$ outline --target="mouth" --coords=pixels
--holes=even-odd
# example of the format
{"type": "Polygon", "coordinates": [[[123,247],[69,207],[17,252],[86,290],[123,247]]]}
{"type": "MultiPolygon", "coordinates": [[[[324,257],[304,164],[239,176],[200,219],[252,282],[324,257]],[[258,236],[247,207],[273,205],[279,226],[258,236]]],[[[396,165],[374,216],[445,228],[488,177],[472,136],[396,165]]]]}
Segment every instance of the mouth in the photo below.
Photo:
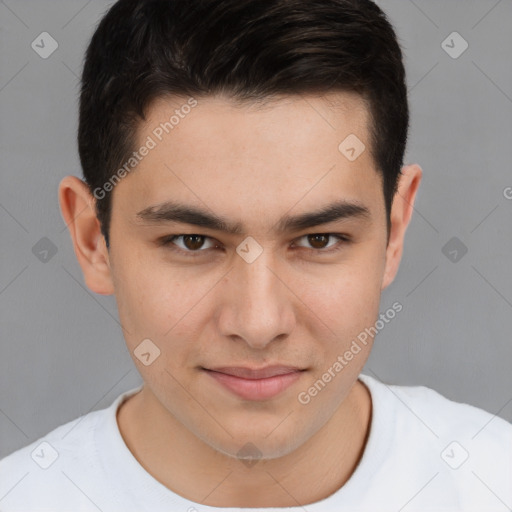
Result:
{"type": "Polygon", "coordinates": [[[306,370],[290,366],[269,366],[259,369],[244,367],[221,367],[212,369],[200,368],[203,371],[224,388],[241,398],[248,400],[266,400],[274,397],[280,394],[298,380],[306,370]]]}

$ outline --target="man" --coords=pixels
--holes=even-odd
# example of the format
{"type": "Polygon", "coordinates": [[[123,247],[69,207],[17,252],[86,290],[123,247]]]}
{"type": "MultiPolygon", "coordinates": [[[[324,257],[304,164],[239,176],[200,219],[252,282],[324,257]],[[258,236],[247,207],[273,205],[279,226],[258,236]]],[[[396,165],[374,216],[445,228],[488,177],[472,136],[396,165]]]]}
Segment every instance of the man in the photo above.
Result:
{"type": "Polygon", "coordinates": [[[59,428],[1,461],[0,505],[2,510],[200,511],[239,508],[322,511],[355,510],[504,510],[512,505],[512,425],[479,409],[450,401],[428,388],[389,386],[361,373],[380,322],[388,322],[403,309],[399,301],[379,315],[380,295],[396,276],[422,172],[418,164],[403,165],[408,125],[408,107],[402,56],[394,31],[381,10],[368,0],[159,0],[119,0],[102,19],[88,48],[82,79],[78,144],[85,181],[69,175],[60,183],[59,200],[87,286],[98,294],[115,294],[127,346],[145,384],[118,397],[112,405],[59,428]]]}

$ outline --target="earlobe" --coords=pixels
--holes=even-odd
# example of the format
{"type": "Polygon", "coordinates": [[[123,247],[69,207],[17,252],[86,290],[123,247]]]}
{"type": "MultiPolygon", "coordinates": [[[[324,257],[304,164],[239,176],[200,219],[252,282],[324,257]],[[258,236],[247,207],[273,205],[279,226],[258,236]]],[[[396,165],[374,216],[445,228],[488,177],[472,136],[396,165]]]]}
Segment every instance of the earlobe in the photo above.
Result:
{"type": "Polygon", "coordinates": [[[106,295],[114,294],[114,290],[109,261],[109,255],[95,210],[95,200],[91,194],[87,184],[75,176],[66,176],[59,184],[59,201],[63,219],[69,230],[77,259],[83,271],[85,282],[89,289],[99,294],[106,295]]]}
{"type": "Polygon", "coordinates": [[[398,184],[398,188],[393,201],[391,212],[391,225],[388,245],[386,251],[386,264],[381,289],[385,289],[394,279],[397,273],[403,252],[405,234],[413,213],[414,204],[422,176],[422,170],[420,166],[416,164],[412,164],[403,167],[398,184]]]}

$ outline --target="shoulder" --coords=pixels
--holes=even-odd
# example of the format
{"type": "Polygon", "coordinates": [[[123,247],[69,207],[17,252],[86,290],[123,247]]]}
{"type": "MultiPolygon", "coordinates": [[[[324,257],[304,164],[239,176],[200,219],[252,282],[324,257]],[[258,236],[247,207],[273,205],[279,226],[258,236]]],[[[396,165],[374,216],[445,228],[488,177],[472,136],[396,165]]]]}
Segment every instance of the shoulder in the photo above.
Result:
{"type": "Polygon", "coordinates": [[[106,410],[101,410],[90,413],[58,427],[35,441],[0,460],[0,509],[8,511],[13,510],[23,510],[23,507],[32,506],[32,500],[38,499],[38,507],[48,504],[48,508],[59,505],[52,502],[52,496],[66,494],[72,491],[73,483],[69,480],[68,467],[78,471],[88,465],[94,467],[94,432],[96,427],[106,410]]]}
{"type": "Polygon", "coordinates": [[[95,509],[86,490],[90,485],[93,489],[97,482],[102,480],[105,470],[103,463],[103,458],[99,452],[104,446],[106,437],[114,427],[116,411],[120,401],[137,390],[132,390],[117,397],[113,403],[107,408],[91,412],[58,427],[35,441],[0,460],[0,510],[7,512],[22,510],[50,510],[54,512],[60,511],[65,504],[73,503],[75,509],[86,510],[95,509]]]}
{"type": "MultiPolygon", "coordinates": [[[[425,421],[425,427],[429,428],[440,437],[444,437],[455,434],[463,438],[470,439],[476,443],[484,444],[487,450],[494,448],[503,448],[503,442],[512,442],[512,424],[498,416],[469,404],[451,400],[434,390],[424,386],[401,386],[393,385],[389,387],[391,392],[396,394],[397,399],[402,403],[405,409],[409,409],[412,414],[425,421]]],[[[412,421],[411,414],[403,414],[406,422],[412,421]]]]}
{"type": "Polygon", "coordinates": [[[376,423],[371,425],[377,434],[386,432],[387,451],[386,456],[388,469],[395,468],[414,482],[431,482],[423,494],[426,499],[430,492],[438,495],[461,505],[463,510],[473,510],[475,504],[483,504],[493,510],[503,506],[503,502],[512,504],[512,424],[494,414],[468,404],[451,400],[434,390],[424,386],[403,386],[386,384],[364,374],[361,379],[371,391],[376,423]]]}
{"type": "Polygon", "coordinates": [[[398,424],[408,428],[412,425],[423,425],[423,427],[439,437],[455,434],[476,440],[478,439],[487,444],[489,448],[493,446],[503,446],[502,442],[512,442],[512,424],[498,416],[469,404],[455,401],[449,399],[433,389],[423,386],[407,386],[387,384],[367,375],[361,375],[361,380],[369,387],[373,399],[379,401],[387,407],[393,409],[395,413],[394,417],[398,424]]]}

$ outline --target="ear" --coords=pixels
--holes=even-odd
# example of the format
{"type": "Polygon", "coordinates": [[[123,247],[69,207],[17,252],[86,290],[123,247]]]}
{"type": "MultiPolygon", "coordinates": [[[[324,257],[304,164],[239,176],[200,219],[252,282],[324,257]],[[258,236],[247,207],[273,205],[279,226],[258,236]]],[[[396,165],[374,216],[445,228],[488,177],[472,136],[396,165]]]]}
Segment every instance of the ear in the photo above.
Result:
{"type": "Polygon", "coordinates": [[[417,192],[422,176],[422,170],[418,164],[412,164],[403,167],[398,184],[397,191],[393,199],[390,217],[391,224],[390,229],[389,239],[386,251],[386,262],[382,285],[381,289],[386,288],[394,279],[397,273],[403,252],[404,239],[405,233],[413,213],[413,208],[417,192]]]}
{"type": "Polygon", "coordinates": [[[82,270],[87,287],[93,292],[104,295],[109,295],[114,293],[113,281],[111,275],[109,256],[104,237],[101,233],[100,226],[95,210],[95,199],[91,194],[87,184],[75,176],[66,176],[59,184],[58,196],[62,215],[71,235],[75,253],[82,270]]]}

